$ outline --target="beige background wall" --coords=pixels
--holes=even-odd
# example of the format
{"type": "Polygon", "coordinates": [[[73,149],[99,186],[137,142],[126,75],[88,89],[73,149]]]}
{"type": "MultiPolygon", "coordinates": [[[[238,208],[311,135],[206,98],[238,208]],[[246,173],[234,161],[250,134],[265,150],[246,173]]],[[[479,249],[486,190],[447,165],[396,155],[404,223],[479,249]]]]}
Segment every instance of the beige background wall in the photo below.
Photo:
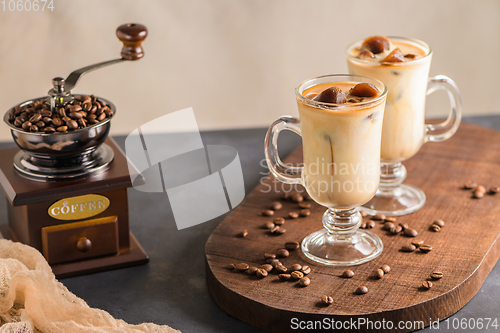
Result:
{"type": "MultiPolygon", "coordinates": [[[[454,78],[462,91],[465,115],[500,113],[500,85],[497,80],[500,72],[500,1],[494,0],[345,1],[323,0],[177,0],[173,1],[151,0],[54,0],[55,11],[51,12],[4,12],[0,4],[0,107],[3,113],[15,104],[32,97],[44,95],[51,88],[51,77],[66,76],[73,70],[93,63],[118,57],[121,45],[115,36],[115,27],[126,22],[143,22],[149,29],[149,35],[144,45],[146,57],[138,62],[121,64],[94,72],[83,78],[74,92],[94,93],[115,102],[119,111],[113,122],[112,133],[127,134],[140,125],[159,116],[188,107],[193,107],[201,130],[265,126],[282,114],[297,115],[293,90],[298,83],[313,76],[347,71],[343,53],[346,44],[373,34],[409,36],[427,41],[435,51],[430,75],[444,74],[454,78]]],[[[434,117],[446,114],[444,95],[429,99],[428,115],[434,117]]],[[[0,140],[10,140],[10,134],[5,126],[0,126],[0,140]]]]}

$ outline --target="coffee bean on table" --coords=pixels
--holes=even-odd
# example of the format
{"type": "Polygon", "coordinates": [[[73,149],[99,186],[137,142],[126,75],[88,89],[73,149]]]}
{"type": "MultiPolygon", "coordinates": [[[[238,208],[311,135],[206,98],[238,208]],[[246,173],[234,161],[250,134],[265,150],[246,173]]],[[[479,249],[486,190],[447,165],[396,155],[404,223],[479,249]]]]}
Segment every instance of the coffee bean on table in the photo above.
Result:
{"type": "Polygon", "coordinates": [[[58,132],[66,132],[68,131],[68,127],[66,126],[61,126],[56,129],[58,132]]]}
{"type": "Polygon", "coordinates": [[[331,296],[323,295],[325,296],[322,296],[321,300],[323,304],[327,304],[328,305],[333,304],[334,300],[331,296]]]}
{"type": "Polygon", "coordinates": [[[281,258],[285,258],[289,256],[289,251],[285,249],[279,249],[277,253],[277,256],[281,258]]]}
{"type": "Polygon", "coordinates": [[[260,266],[262,267],[261,268],[267,271],[267,272],[271,272],[273,270],[273,266],[269,264],[264,264],[260,266]]]}
{"type": "Polygon", "coordinates": [[[260,268],[258,269],[257,269],[256,273],[257,277],[263,278],[267,276],[268,276],[268,272],[264,269],[260,268]]]}
{"type": "Polygon", "coordinates": [[[427,245],[421,245],[419,248],[420,251],[424,253],[428,253],[428,252],[432,251],[433,248],[431,246],[427,245]]]}
{"type": "Polygon", "coordinates": [[[438,280],[440,279],[445,275],[441,272],[434,272],[430,274],[430,277],[433,279],[438,280]]]}
{"type": "Polygon", "coordinates": [[[352,278],[354,276],[354,272],[351,270],[345,270],[342,275],[345,278],[352,278]]]}
{"type": "Polygon", "coordinates": [[[280,228],[280,226],[276,226],[276,225],[269,230],[271,232],[269,233],[276,234],[277,234],[277,232],[280,228]]]}
{"type": "Polygon", "coordinates": [[[365,286],[361,286],[357,288],[355,292],[356,294],[360,295],[368,293],[368,288],[365,286]]]}
{"type": "Polygon", "coordinates": [[[492,195],[493,195],[500,192],[500,187],[493,186],[492,188],[491,186],[488,193],[492,195]]]}
{"type": "Polygon", "coordinates": [[[291,198],[292,202],[299,203],[303,201],[304,200],[303,196],[298,193],[296,193],[291,196],[291,198]]]}
{"type": "Polygon", "coordinates": [[[236,264],[235,267],[238,271],[242,272],[246,271],[249,267],[249,265],[245,263],[238,263],[240,264],[236,264]]]}
{"type": "Polygon", "coordinates": [[[311,203],[305,202],[300,202],[298,206],[303,209],[307,209],[311,207],[311,203]]]}
{"type": "Polygon", "coordinates": [[[435,232],[439,232],[441,229],[442,228],[437,225],[433,224],[432,226],[431,224],[430,230],[435,232]]]}
{"type": "Polygon", "coordinates": [[[479,199],[485,196],[486,191],[484,187],[485,186],[479,185],[473,191],[472,197],[475,198],[479,199]]]}
{"type": "Polygon", "coordinates": [[[361,223],[359,228],[362,229],[366,229],[367,227],[366,223],[364,222],[361,223]]]}
{"type": "Polygon", "coordinates": [[[286,229],[282,227],[278,227],[277,230],[274,231],[274,234],[279,235],[281,235],[285,233],[286,231],[286,229]]]}
{"type": "Polygon", "coordinates": [[[423,240],[415,240],[411,242],[411,244],[418,248],[425,243],[424,242],[423,240]]]}
{"type": "Polygon", "coordinates": [[[374,220],[381,221],[386,219],[386,216],[383,214],[378,213],[378,214],[375,215],[371,218],[374,220]]]}
{"type": "Polygon", "coordinates": [[[372,220],[371,220],[367,222],[366,227],[368,229],[374,228],[375,226],[375,222],[372,220]]]}
{"type": "Polygon", "coordinates": [[[274,211],[272,210],[267,209],[269,210],[264,210],[260,213],[264,216],[272,216],[274,215],[274,211]]]}
{"type": "Polygon", "coordinates": [[[264,229],[271,229],[276,226],[275,225],[273,222],[267,222],[261,227],[264,229]]]}
{"type": "Polygon", "coordinates": [[[388,274],[391,270],[390,266],[386,264],[383,265],[379,268],[383,270],[385,274],[388,274]]]}
{"type": "Polygon", "coordinates": [[[274,267],[277,271],[279,273],[286,273],[288,272],[288,268],[282,264],[280,264],[282,263],[278,264],[274,267]]]}
{"type": "Polygon", "coordinates": [[[410,237],[415,237],[419,234],[418,233],[415,229],[409,228],[405,228],[404,233],[405,236],[410,237]]]}
{"type": "Polygon", "coordinates": [[[277,264],[281,264],[282,263],[278,260],[280,259],[271,258],[269,259],[267,259],[267,263],[272,265],[274,268],[277,264]]]}
{"type": "Polygon", "coordinates": [[[277,225],[281,226],[282,225],[285,223],[285,219],[281,217],[277,217],[279,218],[275,218],[273,221],[274,224],[277,225]]]}
{"type": "Polygon", "coordinates": [[[230,263],[227,267],[228,270],[234,270],[235,269],[235,265],[231,263],[231,265],[230,263]]]}
{"type": "Polygon", "coordinates": [[[285,248],[290,251],[292,251],[298,249],[300,245],[298,242],[289,242],[285,243],[285,248]]]}
{"type": "Polygon", "coordinates": [[[301,271],[304,275],[308,275],[311,271],[311,268],[309,266],[305,265],[303,267],[302,265],[301,271]]]}
{"type": "Polygon", "coordinates": [[[403,231],[408,228],[409,228],[408,224],[406,223],[399,223],[399,226],[401,226],[403,231]]]}
{"type": "Polygon", "coordinates": [[[296,212],[290,212],[289,215],[290,218],[295,219],[299,217],[299,214],[296,212]]]}
{"type": "Polygon", "coordinates": [[[290,194],[287,192],[282,192],[281,195],[281,199],[288,200],[290,198],[290,194]]]}
{"type": "Polygon", "coordinates": [[[246,229],[242,231],[238,234],[239,237],[243,237],[242,238],[247,236],[248,235],[248,231],[246,229]]]}
{"type": "Polygon", "coordinates": [[[258,269],[257,267],[249,267],[246,271],[247,274],[250,275],[255,275],[258,269]]]}
{"type": "Polygon", "coordinates": [[[465,189],[473,189],[477,187],[477,183],[473,181],[470,180],[466,182],[463,187],[465,189]]]}
{"type": "Polygon", "coordinates": [[[430,281],[425,281],[422,283],[422,287],[427,290],[433,287],[433,283],[430,281]]]}
{"type": "Polygon", "coordinates": [[[368,213],[366,211],[362,210],[359,211],[362,217],[367,217],[368,215],[368,213]]]}
{"type": "Polygon", "coordinates": [[[281,281],[287,281],[291,279],[291,275],[289,274],[279,274],[278,277],[281,281]]]}
{"type": "Polygon", "coordinates": [[[291,272],[291,277],[296,280],[298,280],[305,276],[304,275],[301,271],[295,271],[291,272]]]}
{"type": "Polygon", "coordinates": [[[385,273],[382,269],[380,269],[380,268],[376,270],[376,275],[378,279],[382,279],[384,277],[385,273]]]}
{"type": "Polygon", "coordinates": [[[299,285],[302,287],[306,287],[310,285],[311,282],[309,278],[307,277],[302,277],[299,281],[299,285]]]}
{"type": "Polygon", "coordinates": [[[281,203],[277,201],[275,202],[273,202],[271,206],[271,209],[277,211],[275,210],[279,210],[283,207],[281,203]]]}
{"type": "Polygon", "coordinates": [[[402,227],[398,225],[399,226],[395,226],[389,230],[391,234],[396,235],[400,233],[401,231],[402,233],[402,227]]]}
{"type": "Polygon", "coordinates": [[[386,217],[385,220],[387,222],[391,222],[395,223],[396,222],[396,218],[394,217],[386,217]]]}
{"type": "Polygon", "coordinates": [[[395,227],[394,223],[390,222],[386,222],[382,228],[384,230],[389,231],[393,228],[395,227]]]}
{"type": "Polygon", "coordinates": [[[276,254],[269,253],[265,253],[264,256],[265,259],[274,259],[276,258],[276,254]]]}
{"type": "Polygon", "coordinates": [[[302,209],[300,212],[300,216],[302,217],[306,217],[310,215],[311,214],[309,209],[302,209]]]}
{"type": "Polygon", "coordinates": [[[293,272],[294,271],[300,271],[302,268],[303,267],[299,264],[296,264],[292,265],[292,266],[290,270],[293,272]]]}
{"type": "Polygon", "coordinates": [[[439,219],[432,222],[434,223],[431,224],[438,225],[439,227],[443,227],[445,224],[445,222],[443,220],[439,219]]]}
{"type": "Polygon", "coordinates": [[[46,127],[44,130],[45,133],[50,134],[55,132],[55,128],[48,126],[50,127],[46,127]]]}
{"type": "Polygon", "coordinates": [[[411,244],[409,245],[402,246],[401,251],[404,252],[412,252],[416,250],[416,246],[415,246],[411,244]]]}

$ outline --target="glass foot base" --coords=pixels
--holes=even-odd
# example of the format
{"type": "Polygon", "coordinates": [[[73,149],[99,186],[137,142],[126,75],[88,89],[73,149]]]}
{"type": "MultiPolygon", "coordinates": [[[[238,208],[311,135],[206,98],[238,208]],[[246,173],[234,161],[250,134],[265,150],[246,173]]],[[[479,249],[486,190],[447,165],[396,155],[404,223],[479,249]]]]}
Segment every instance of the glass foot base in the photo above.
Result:
{"type": "Polygon", "coordinates": [[[372,260],[381,254],[383,249],[383,244],[380,238],[376,235],[364,230],[358,230],[352,237],[345,239],[335,238],[325,229],[313,233],[304,238],[301,245],[301,249],[306,257],[316,262],[327,265],[340,266],[345,266],[358,265],[372,260]]]}
{"type": "Polygon", "coordinates": [[[385,193],[378,190],[374,198],[367,203],[363,205],[361,209],[366,211],[369,215],[374,215],[378,213],[388,216],[400,216],[412,213],[422,208],[425,203],[426,199],[425,193],[416,187],[404,183],[393,191],[389,193],[385,193]]]}

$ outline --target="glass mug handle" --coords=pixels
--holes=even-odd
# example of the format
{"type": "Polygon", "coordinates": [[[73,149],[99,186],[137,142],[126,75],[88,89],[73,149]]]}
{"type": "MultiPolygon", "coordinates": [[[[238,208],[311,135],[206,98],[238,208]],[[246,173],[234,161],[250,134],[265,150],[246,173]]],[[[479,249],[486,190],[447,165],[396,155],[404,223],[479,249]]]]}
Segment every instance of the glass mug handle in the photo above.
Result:
{"type": "Polygon", "coordinates": [[[450,103],[450,112],[447,119],[443,122],[438,124],[426,124],[426,142],[439,142],[447,140],[455,134],[460,124],[462,116],[462,104],[460,94],[458,88],[452,79],[443,75],[437,75],[439,76],[432,77],[428,79],[428,84],[427,95],[439,90],[445,90],[448,95],[450,103]]]}
{"type": "Polygon", "coordinates": [[[292,166],[284,164],[279,156],[277,147],[279,134],[282,130],[289,130],[301,136],[300,120],[289,116],[283,116],[272,123],[266,134],[265,141],[265,156],[267,164],[270,170],[275,177],[282,182],[289,184],[302,184],[302,173],[303,167],[292,166]]]}

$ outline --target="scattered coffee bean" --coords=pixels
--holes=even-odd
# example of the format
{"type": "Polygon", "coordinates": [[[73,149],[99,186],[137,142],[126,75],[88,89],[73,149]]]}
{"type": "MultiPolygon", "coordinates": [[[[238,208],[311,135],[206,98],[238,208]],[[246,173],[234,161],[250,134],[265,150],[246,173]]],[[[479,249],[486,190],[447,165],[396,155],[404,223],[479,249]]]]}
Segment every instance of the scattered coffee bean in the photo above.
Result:
{"type": "Polygon", "coordinates": [[[271,229],[275,227],[275,224],[272,222],[267,222],[263,224],[262,227],[264,229],[271,229]]]}
{"type": "Polygon", "coordinates": [[[246,237],[248,235],[248,231],[246,230],[241,231],[238,235],[240,237],[246,237]]]}
{"type": "Polygon", "coordinates": [[[265,260],[266,259],[274,259],[276,258],[276,254],[266,253],[264,255],[265,260]]]}
{"type": "Polygon", "coordinates": [[[289,215],[289,217],[293,219],[297,219],[299,217],[299,213],[295,212],[290,212],[289,215]]]}
{"type": "Polygon", "coordinates": [[[391,234],[395,235],[399,234],[403,230],[401,226],[397,225],[399,226],[395,226],[389,230],[391,234]]]}
{"type": "Polygon", "coordinates": [[[427,253],[433,250],[433,248],[431,246],[427,245],[421,245],[419,248],[420,251],[424,253],[427,253]]]}
{"type": "Polygon", "coordinates": [[[266,260],[268,264],[271,264],[274,268],[277,264],[281,264],[282,263],[278,260],[280,259],[269,258],[271,259],[268,259],[266,260]]]}
{"type": "Polygon", "coordinates": [[[298,193],[296,193],[291,196],[291,201],[297,203],[299,203],[303,201],[304,200],[303,196],[298,193]]]}
{"type": "Polygon", "coordinates": [[[322,303],[328,305],[333,304],[334,300],[331,296],[324,295],[321,299],[322,303]]]}
{"type": "Polygon", "coordinates": [[[365,286],[361,286],[357,288],[355,293],[359,295],[364,294],[366,294],[368,292],[368,288],[365,286]]]}
{"type": "Polygon", "coordinates": [[[257,267],[249,267],[246,271],[247,274],[250,275],[255,275],[258,269],[257,267]]]}
{"type": "Polygon", "coordinates": [[[368,215],[368,213],[366,211],[362,210],[359,211],[362,217],[367,217],[368,215]]]}
{"type": "Polygon", "coordinates": [[[385,274],[384,270],[383,270],[379,268],[379,269],[376,270],[376,275],[378,279],[382,279],[383,278],[385,274]]]}
{"type": "Polygon", "coordinates": [[[293,272],[294,271],[300,271],[302,268],[303,267],[299,264],[296,264],[292,265],[292,266],[290,270],[293,272]]]}
{"type": "Polygon", "coordinates": [[[277,253],[277,256],[280,258],[285,258],[289,256],[289,251],[283,248],[284,249],[279,249],[277,253]]]}
{"type": "Polygon", "coordinates": [[[310,285],[311,282],[309,278],[307,277],[302,277],[299,281],[299,285],[302,287],[306,287],[310,285]]]}
{"type": "Polygon", "coordinates": [[[302,265],[301,271],[304,275],[308,275],[311,271],[311,268],[309,266],[305,265],[303,267],[302,265]]]}
{"type": "Polygon", "coordinates": [[[234,270],[235,269],[235,265],[231,263],[231,265],[230,263],[227,267],[228,270],[234,270]]]}
{"type": "Polygon", "coordinates": [[[437,225],[433,225],[435,224],[431,225],[430,230],[435,232],[439,232],[441,229],[442,228],[437,225]]]}
{"type": "Polygon", "coordinates": [[[432,222],[434,223],[431,224],[438,225],[439,227],[443,227],[445,224],[445,222],[443,220],[439,219],[432,222]]]}
{"type": "Polygon", "coordinates": [[[416,246],[411,244],[409,245],[402,246],[401,251],[404,252],[412,252],[416,250],[416,246]]]}
{"type": "Polygon", "coordinates": [[[279,274],[286,273],[287,273],[288,269],[282,264],[281,263],[279,264],[274,267],[277,271],[279,274]]]}
{"type": "Polygon", "coordinates": [[[374,228],[375,226],[375,222],[372,220],[368,221],[366,224],[366,228],[369,229],[374,228]]]}
{"type": "Polygon", "coordinates": [[[466,182],[463,187],[465,189],[473,189],[477,187],[477,183],[473,181],[470,180],[466,182]]]}
{"type": "Polygon", "coordinates": [[[301,271],[295,271],[291,272],[291,277],[296,280],[298,280],[305,276],[304,275],[301,271]]]}
{"type": "Polygon", "coordinates": [[[281,281],[287,281],[291,279],[291,275],[289,274],[279,274],[278,277],[281,281]]]}
{"type": "Polygon", "coordinates": [[[263,278],[267,276],[268,276],[268,272],[264,269],[260,268],[258,270],[257,268],[256,274],[258,277],[263,278]]]}
{"type": "Polygon", "coordinates": [[[409,228],[405,228],[404,231],[404,235],[408,237],[415,237],[419,234],[418,233],[415,229],[409,228]]]}
{"type": "Polygon", "coordinates": [[[286,231],[286,229],[282,227],[278,227],[277,230],[274,231],[274,234],[279,235],[281,235],[285,233],[286,231]]]}
{"type": "Polygon", "coordinates": [[[473,191],[472,197],[475,198],[479,199],[485,196],[486,191],[484,187],[485,186],[479,185],[473,191]]]}
{"type": "Polygon", "coordinates": [[[282,225],[285,223],[285,219],[281,217],[277,217],[279,218],[275,218],[273,221],[274,224],[277,225],[281,226],[282,225]]]}
{"type": "Polygon", "coordinates": [[[366,223],[364,222],[361,223],[359,228],[362,229],[366,229],[367,227],[366,223]]]}
{"type": "Polygon", "coordinates": [[[389,231],[393,228],[395,227],[394,223],[390,222],[385,222],[383,228],[381,229],[388,231],[389,231]]]}
{"type": "Polygon", "coordinates": [[[273,224],[274,225],[270,230],[269,229],[270,233],[275,234],[278,230],[279,228],[280,230],[280,226],[277,226],[273,224]]]}
{"type": "Polygon", "coordinates": [[[384,272],[386,274],[388,274],[391,270],[390,266],[385,264],[380,267],[384,272]]]}
{"type": "Polygon", "coordinates": [[[269,264],[264,264],[260,266],[262,267],[261,268],[267,271],[267,272],[271,272],[273,270],[273,266],[269,264]]]}
{"type": "Polygon", "coordinates": [[[430,274],[430,277],[433,279],[438,280],[440,279],[445,275],[441,272],[434,272],[430,274]]]}
{"type": "Polygon", "coordinates": [[[500,187],[493,186],[492,188],[491,186],[488,193],[492,195],[496,194],[496,193],[500,192],[500,187]]]}
{"type": "Polygon", "coordinates": [[[302,217],[306,217],[310,215],[311,213],[309,209],[302,209],[300,212],[300,216],[302,217]]]}
{"type": "Polygon", "coordinates": [[[385,220],[387,222],[391,222],[395,223],[396,222],[396,218],[394,217],[386,217],[385,220]]]}
{"type": "Polygon", "coordinates": [[[273,202],[271,206],[271,209],[275,211],[278,210],[279,210],[283,207],[281,203],[277,201],[275,202],[273,202]]]}
{"type": "Polygon", "coordinates": [[[345,270],[342,275],[345,278],[352,278],[354,276],[354,272],[351,270],[345,270]]]}
{"type": "Polygon", "coordinates": [[[249,267],[249,265],[245,263],[238,263],[240,264],[236,264],[235,267],[238,271],[242,272],[246,271],[249,267]]]}
{"type": "Polygon", "coordinates": [[[422,287],[427,290],[433,287],[433,283],[430,281],[425,281],[422,283],[422,287]]]}
{"type": "Polygon", "coordinates": [[[299,207],[303,209],[309,209],[311,207],[311,203],[305,202],[301,202],[300,204],[299,202],[299,207]]]}
{"type": "Polygon", "coordinates": [[[381,221],[386,219],[386,216],[383,214],[377,213],[379,214],[377,214],[371,218],[374,220],[381,221]]]}
{"type": "Polygon", "coordinates": [[[56,129],[58,133],[59,132],[66,132],[68,131],[68,127],[66,126],[60,126],[56,129]]]}
{"type": "Polygon", "coordinates": [[[408,224],[406,223],[399,223],[399,226],[401,226],[403,231],[408,228],[409,228],[408,224]]]}
{"type": "Polygon", "coordinates": [[[272,216],[274,215],[274,211],[272,210],[264,210],[260,213],[264,216],[272,216]]]}
{"type": "Polygon", "coordinates": [[[285,200],[288,200],[290,198],[290,194],[287,192],[282,192],[281,194],[281,198],[285,200]]]}
{"type": "Polygon", "coordinates": [[[300,245],[298,242],[289,242],[285,243],[285,248],[290,251],[292,251],[298,249],[300,245]]]}
{"type": "Polygon", "coordinates": [[[423,240],[415,240],[411,242],[411,244],[418,248],[425,243],[424,242],[423,240]]]}

